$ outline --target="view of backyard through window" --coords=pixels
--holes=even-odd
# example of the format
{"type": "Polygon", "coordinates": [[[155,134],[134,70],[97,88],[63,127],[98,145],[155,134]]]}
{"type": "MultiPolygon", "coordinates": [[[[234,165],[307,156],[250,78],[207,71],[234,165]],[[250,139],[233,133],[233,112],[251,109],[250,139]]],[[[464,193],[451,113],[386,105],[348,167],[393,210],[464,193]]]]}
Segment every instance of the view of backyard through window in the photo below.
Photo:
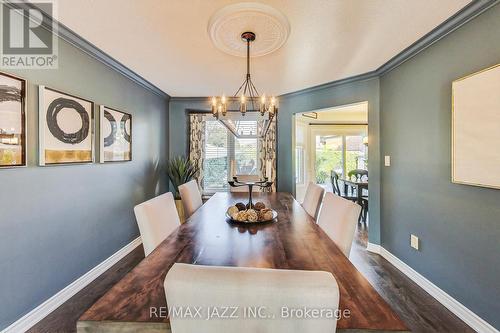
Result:
{"type": "Polygon", "coordinates": [[[258,143],[256,138],[248,139],[238,139],[233,137],[234,139],[234,146],[235,168],[236,166],[235,175],[257,175],[258,171],[257,162],[258,164],[257,147],[258,143]]]}
{"type": "Polygon", "coordinates": [[[367,169],[366,147],[363,143],[363,136],[351,136],[335,135],[323,136],[317,135],[315,142],[316,149],[315,153],[316,157],[315,161],[316,183],[321,184],[326,184],[330,182],[330,174],[331,170],[336,171],[340,177],[346,176],[347,172],[356,169],[367,169]]]}
{"type": "Polygon", "coordinates": [[[203,188],[205,192],[228,191],[228,180],[232,167],[234,175],[256,175],[259,173],[258,158],[258,139],[254,138],[237,138],[229,131],[217,120],[205,120],[205,136],[203,180],[203,188]]]}
{"type": "Polygon", "coordinates": [[[228,163],[228,137],[226,128],[219,121],[205,121],[205,140],[203,176],[203,187],[205,191],[210,191],[214,192],[223,190],[227,190],[228,186],[227,182],[229,166],[228,163]]]}

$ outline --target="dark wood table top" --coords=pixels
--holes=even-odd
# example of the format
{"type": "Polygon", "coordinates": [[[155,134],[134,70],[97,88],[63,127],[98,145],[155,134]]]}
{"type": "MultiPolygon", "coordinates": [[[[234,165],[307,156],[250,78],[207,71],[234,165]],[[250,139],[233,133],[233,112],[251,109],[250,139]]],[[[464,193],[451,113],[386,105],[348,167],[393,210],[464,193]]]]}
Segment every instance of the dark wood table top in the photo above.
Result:
{"type": "MultiPolygon", "coordinates": [[[[363,276],[344,255],[341,251],[288,193],[255,193],[254,202],[261,201],[278,212],[278,221],[272,223],[255,226],[236,226],[225,221],[225,212],[227,207],[239,201],[245,201],[247,193],[217,193],[206,203],[185,223],[178,228],[147,257],[79,318],[79,325],[98,322],[122,325],[126,322],[137,324],[152,324],[167,323],[169,319],[150,317],[150,307],[166,307],[166,301],[163,284],[167,271],[176,262],[206,265],[211,265],[328,271],[334,275],[340,288],[340,310],[350,309],[350,318],[343,318],[338,321],[339,330],[409,331],[406,326],[363,276]]],[[[87,325],[85,332],[91,331],[87,325]]]]}
{"type": "Polygon", "coordinates": [[[346,178],[340,178],[338,179],[346,184],[353,186],[359,186],[364,188],[368,188],[368,181],[361,181],[353,180],[346,178]]]}

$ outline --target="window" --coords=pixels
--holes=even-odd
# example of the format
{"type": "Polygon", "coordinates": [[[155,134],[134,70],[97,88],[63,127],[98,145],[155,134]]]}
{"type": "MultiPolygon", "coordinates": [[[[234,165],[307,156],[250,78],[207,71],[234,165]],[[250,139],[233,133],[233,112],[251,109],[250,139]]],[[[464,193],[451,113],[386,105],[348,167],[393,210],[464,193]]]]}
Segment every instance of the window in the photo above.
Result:
{"type": "Polygon", "coordinates": [[[366,169],[365,148],[363,141],[363,136],[346,136],[345,139],[346,150],[345,153],[346,159],[345,168],[347,172],[351,170],[358,169],[366,169]]]}
{"type": "Polygon", "coordinates": [[[316,158],[315,162],[316,180],[316,184],[328,184],[330,176],[330,171],[333,170],[337,172],[341,177],[343,174],[343,166],[344,162],[343,149],[343,137],[335,135],[323,136],[318,135],[316,138],[316,158]]]}
{"type": "Polygon", "coordinates": [[[228,137],[226,128],[217,121],[205,121],[205,138],[203,176],[203,187],[206,192],[226,191],[228,187],[227,181],[228,177],[228,137]]]}
{"type": "Polygon", "coordinates": [[[302,146],[296,146],[296,154],[295,162],[296,160],[295,170],[296,174],[295,175],[296,183],[299,184],[304,184],[304,179],[305,177],[304,172],[305,168],[304,149],[302,146]]]}
{"type": "Polygon", "coordinates": [[[330,181],[330,171],[333,170],[337,172],[340,177],[346,177],[348,172],[355,169],[367,169],[367,164],[366,153],[367,149],[363,142],[363,135],[315,135],[315,176],[317,184],[328,184],[330,181]]]}
{"type": "Polygon", "coordinates": [[[258,175],[257,161],[258,163],[257,146],[257,139],[238,139],[233,136],[229,139],[234,139],[234,148],[235,170],[235,174],[240,175],[258,175]]]}
{"type": "MultiPolygon", "coordinates": [[[[227,182],[233,172],[234,175],[259,175],[260,173],[258,150],[258,139],[254,138],[237,138],[229,131],[218,120],[205,120],[205,139],[203,181],[203,189],[205,193],[212,193],[220,191],[229,191],[229,186],[227,182]]],[[[246,124],[249,128],[257,126],[256,122],[252,122],[255,124],[246,124]]]]}

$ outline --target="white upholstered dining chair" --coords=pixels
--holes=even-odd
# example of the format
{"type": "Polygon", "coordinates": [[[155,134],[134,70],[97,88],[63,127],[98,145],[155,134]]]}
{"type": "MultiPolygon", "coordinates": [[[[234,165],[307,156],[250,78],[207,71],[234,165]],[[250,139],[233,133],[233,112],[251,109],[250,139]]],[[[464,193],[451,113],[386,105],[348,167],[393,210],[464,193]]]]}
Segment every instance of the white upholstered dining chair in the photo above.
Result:
{"type": "Polygon", "coordinates": [[[202,197],[197,184],[196,180],[192,180],[178,187],[181,198],[183,205],[186,218],[190,217],[198,208],[202,206],[203,202],[202,201],[202,197]]]}
{"type": "Polygon", "coordinates": [[[324,188],[314,183],[310,182],[307,187],[302,206],[307,213],[316,220],[319,210],[323,197],[325,191],[324,188]]]}
{"type": "Polygon", "coordinates": [[[192,333],[196,332],[213,333],[227,332],[250,333],[258,332],[269,333],[299,332],[304,333],[330,333],[336,331],[336,316],[330,317],[325,313],[319,318],[300,318],[291,315],[291,309],[326,309],[336,312],[339,304],[339,290],[336,280],[330,272],[234,267],[206,266],[175,263],[168,272],[164,284],[168,309],[201,308],[201,318],[184,318],[171,313],[170,322],[172,333],[192,333]],[[224,308],[228,308],[226,315],[233,314],[235,318],[206,318],[215,307],[221,315],[224,308]],[[263,310],[257,315],[276,315],[271,319],[258,317],[249,319],[249,313],[258,311],[259,307],[263,310]]]}
{"type": "Polygon", "coordinates": [[[327,192],[324,197],[321,209],[317,222],[320,227],[324,230],[327,235],[331,238],[347,257],[349,257],[350,252],[359,215],[362,207],[353,202],[330,192],[327,192]]]}
{"type": "Polygon", "coordinates": [[[179,217],[175,206],[175,202],[172,193],[168,192],[135,206],[134,211],[140,232],[145,254],[147,256],[165,239],[180,225],[179,217]]]}

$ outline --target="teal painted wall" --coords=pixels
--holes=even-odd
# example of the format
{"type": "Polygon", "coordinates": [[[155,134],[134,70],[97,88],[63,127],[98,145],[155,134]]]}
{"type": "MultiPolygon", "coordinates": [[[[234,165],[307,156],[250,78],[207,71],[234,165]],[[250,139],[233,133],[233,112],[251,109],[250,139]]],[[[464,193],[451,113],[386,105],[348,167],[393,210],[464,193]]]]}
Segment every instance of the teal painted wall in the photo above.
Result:
{"type": "Polygon", "coordinates": [[[186,115],[188,110],[206,111],[210,111],[210,106],[208,97],[206,98],[171,98],[169,105],[169,138],[170,136],[169,145],[169,157],[173,157],[179,155],[188,156],[188,149],[189,129],[188,120],[186,115]]]}
{"type": "MultiPolygon", "coordinates": [[[[499,254],[500,224],[500,190],[451,184],[451,82],[456,79],[485,68],[500,63],[500,5],[497,5],[394,70],[381,77],[381,155],[392,155],[392,166],[382,170],[381,216],[381,235],[383,247],[388,250],[498,329],[500,328],[500,258],[499,254]],[[421,250],[417,252],[409,247],[410,232],[420,237],[421,250]]],[[[491,149],[499,149],[499,143],[491,142],[491,149]]]]}
{"type": "Polygon", "coordinates": [[[368,101],[369,158],[370,192],[369,196],[370,214],[369,241],[375,244],[380,244],[380,200],[379,196],[380,190],[380,164],[379,131],[380,126],[379,115],[379,81],[378,78],[321,88],[311,91],[280,97],[278,119],[278,156],[277,161],[278,175],[277,190],[295,193],[295,188],[293,155],[295,150],[293,146],[294,117],[296,113],[355,103],[364,101],[368,101]]]}
{"type": "Polygon", "coordinates": [[[60,39],[59,44],[59,70],[22,70],[10,72],[28,80],[27,120],[28,146],[28,167],[0,170],[0,331],[4,328],[34,308],[107,258],[139,235],[133,211],[134,205],[167,190],[167,182],[163,168],[168,152],[168,100],[153,94],[105,65],[60,39]],[[37,158],[38,132],[38,84],[61,90],[112,107],[131,113],[133,117],[133,161],[118,163],[39,167],[37,158]]]}

